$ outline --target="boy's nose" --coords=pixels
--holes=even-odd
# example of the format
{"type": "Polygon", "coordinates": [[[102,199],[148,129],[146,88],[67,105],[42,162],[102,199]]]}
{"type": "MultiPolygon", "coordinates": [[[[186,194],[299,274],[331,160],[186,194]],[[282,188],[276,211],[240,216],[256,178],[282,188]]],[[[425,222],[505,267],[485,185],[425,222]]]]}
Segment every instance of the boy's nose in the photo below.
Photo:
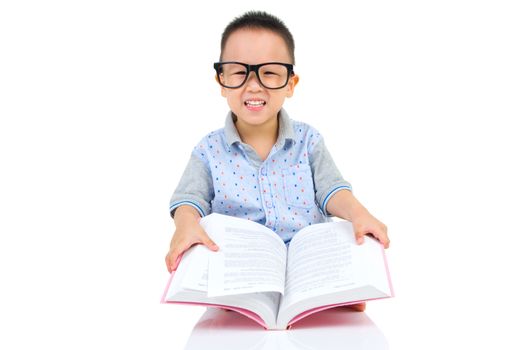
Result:
{"type": "Polygon", "coordinates": [[[246,83],[248,88],[254,90],[258,90],[262,89],[262,86],[261,86],[255,73],[256,72],[250,72],[248,79],[246,83]]]}

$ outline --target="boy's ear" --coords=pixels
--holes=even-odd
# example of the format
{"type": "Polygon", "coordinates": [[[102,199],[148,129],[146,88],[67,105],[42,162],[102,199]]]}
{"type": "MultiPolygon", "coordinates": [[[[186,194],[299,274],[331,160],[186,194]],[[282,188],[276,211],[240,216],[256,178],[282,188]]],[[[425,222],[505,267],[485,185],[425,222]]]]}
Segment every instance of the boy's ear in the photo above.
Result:
{"type": "Polygon", "coordinates": [[[226,97],[225,90],[226,89],[222,86],[221,86],[219,82],[218,77],[219,76],[215,75],[215,81],[219,84],[221,88],[221,95],[224,97],[226,97]]]}
{"type": "Polygon", "coordinates": [[[290,79],[288,83],[288,90],[286,96],[288,97],[292,97],[294,92],[295,86],[298,84],[299,80],[299,76],[296,74],[290,78],[290,79]]]}

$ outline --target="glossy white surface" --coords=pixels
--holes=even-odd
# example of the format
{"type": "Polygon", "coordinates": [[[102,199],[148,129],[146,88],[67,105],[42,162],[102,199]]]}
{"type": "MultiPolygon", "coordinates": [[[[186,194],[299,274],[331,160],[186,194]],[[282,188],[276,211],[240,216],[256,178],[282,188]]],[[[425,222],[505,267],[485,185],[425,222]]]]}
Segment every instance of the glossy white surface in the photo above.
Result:
{"type": "Polygon", "coordinates": [[[381,331],[372,321],[366,313],[353,312],[344,308],[337,308],[319,313],[306,318],[296,323],[292,329],[284,331],[267,331],[252,321],[237,313],[216,309],[207,309],[194,328],[184,350],[220,349],[243,350],[287,349],[294,350],[302,350],[306,349],[315,350],[367,349],[372,350],[384,350],[389,348],[385,337],[381,331]]]}

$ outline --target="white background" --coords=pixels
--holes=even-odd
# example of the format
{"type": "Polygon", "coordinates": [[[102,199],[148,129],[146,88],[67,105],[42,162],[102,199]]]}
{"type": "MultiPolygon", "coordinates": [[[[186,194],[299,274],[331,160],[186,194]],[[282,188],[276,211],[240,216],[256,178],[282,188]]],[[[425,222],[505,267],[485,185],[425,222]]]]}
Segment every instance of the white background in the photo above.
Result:
{"type": "Polygon", "coordinates": [[[397,298],[369,304],[367,313],[385,335],[393,348],[461,348],[485,346],[526,349],[526,268],[528,172],[527,167],[528,67],[528,13],[522,1],[393,1],[345,2],[227,1],[216,2],[106,1],[3,1],[0,6],[0,348],[52,347],[57,349],[112,348],[182,349],[203,308],[158,304],[167,277],[164,259],[173,230],[167,203],[193,147],[205,133],[223,126],[227,105],[214,81],[213,63],[218,57],[221,31],[232,18],[250,9],[266,10],[282,18],[295,36],[299,84],[294,97],[285,104],[290,115],[319,129],[344,176],[353,184],[356,196],[388,226],[392,245],[387,252],[397,298]]]}

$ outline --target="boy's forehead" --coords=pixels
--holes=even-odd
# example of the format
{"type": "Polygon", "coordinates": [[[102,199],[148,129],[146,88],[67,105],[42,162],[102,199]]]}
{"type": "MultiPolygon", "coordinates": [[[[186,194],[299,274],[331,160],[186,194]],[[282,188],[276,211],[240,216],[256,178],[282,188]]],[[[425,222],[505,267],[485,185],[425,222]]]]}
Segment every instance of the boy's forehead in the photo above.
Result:
{"type": "Polygon", "coordinates": [[[256,64],[275,61],[287,63],[291,63],[291,59],[289,53],[286,43],[282,37],[272,31],[264,29],[240,29],[230,34],[226,42],[222,57],[222,61],[237,61],[250,64],[256,64]]]}

